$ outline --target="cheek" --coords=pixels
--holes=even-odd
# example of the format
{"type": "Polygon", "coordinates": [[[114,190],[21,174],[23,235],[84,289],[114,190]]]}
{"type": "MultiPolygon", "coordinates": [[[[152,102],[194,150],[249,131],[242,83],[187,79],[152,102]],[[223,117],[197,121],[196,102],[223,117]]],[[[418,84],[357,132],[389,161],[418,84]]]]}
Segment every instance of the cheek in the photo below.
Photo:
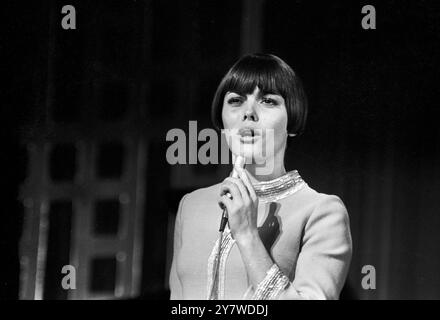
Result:
{"type": "Polygon", "coordinates": [[[268,154],[272,154],[277,151],[281,149],[285,142],[286,137],[287,123],[287,113],[282,110],[278,110],[275,112],[270,112],[265,118],[265,123],[264,127],[271,130],[265,133],[264,143],[262,147],[268,154]]]}
{"type": "Polygon", "coordinates": [[[234,127],[234,123],[236,122],[234,117],[230,110],[229,111],[227,107],[223,107],[222,110],[222,121],[224,129],[232,128],[234,127]]]}
{"type": "Polygon", "coordinates": [[[275,150],[279,150],[285,144],[287,127],[287,114],[286,112],[278,114],[278,117],[274,117],[273,127],[271,128],[274,128],[274,146],[275,150]]]}
{"type": "Polygon", "coordinates": [[[271,118],[271,123],[270,127],[274,129],[274,133],[276,137],[284,136],[286,134],[287,126],[287,113],[284,109],[283,111],[277,112],[277,114],[273,114],[271,118]]]}

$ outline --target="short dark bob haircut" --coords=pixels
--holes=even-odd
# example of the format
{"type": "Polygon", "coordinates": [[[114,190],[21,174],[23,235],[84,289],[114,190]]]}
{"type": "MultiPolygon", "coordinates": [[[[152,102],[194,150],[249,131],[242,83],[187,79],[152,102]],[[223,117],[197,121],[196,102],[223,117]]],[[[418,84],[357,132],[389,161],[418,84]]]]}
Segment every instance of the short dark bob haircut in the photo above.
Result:
{"type": "Polygon", "coordinates": [[[218,130],[223,129],[222,114],[223,102],[225,94],[230,91],[243,95],[252,94],[254,90],[257,86],[263,94],[280,94],[284,99],[288,117],[287,130],[289,134],[299,135],[303,133],[306,122],[308,110],[308,104],[306,95],[304,91],[301,79],[295,73],[290,66],[277,56],[270,54],[250,54],[243,57],[236,62],[226,74],[221,81],[214,96],[211,108],[211,117],[214,127],[218,130]]]}

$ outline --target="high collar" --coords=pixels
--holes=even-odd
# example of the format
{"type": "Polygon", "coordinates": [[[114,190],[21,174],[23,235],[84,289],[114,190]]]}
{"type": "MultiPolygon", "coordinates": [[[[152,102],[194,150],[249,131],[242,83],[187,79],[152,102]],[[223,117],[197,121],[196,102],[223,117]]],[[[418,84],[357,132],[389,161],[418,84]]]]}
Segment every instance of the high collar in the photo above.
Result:
{"type": "Polygon", "coordinates": [[[299,174],[297,170],[292,170],[277,178],[272,180],[260,182],[253,184],[255,191],[261,203],[262,202],[272,202],[277,201],[286,197],[294,193],[302,188],[305,184],[305,183],[299,174]]]}

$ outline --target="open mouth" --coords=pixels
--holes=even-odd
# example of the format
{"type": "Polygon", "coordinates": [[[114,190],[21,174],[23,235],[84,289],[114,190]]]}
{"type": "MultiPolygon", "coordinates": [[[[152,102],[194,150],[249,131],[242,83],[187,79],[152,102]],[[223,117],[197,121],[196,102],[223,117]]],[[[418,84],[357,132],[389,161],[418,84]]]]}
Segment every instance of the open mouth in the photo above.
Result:
{"type": "Polygon", "coordinates": [[[259,134],[255,129],[251,128],[241,128],[238,133],[240,137],[240,141],[243,143],[253,143],[259,138],[259,134]]]}

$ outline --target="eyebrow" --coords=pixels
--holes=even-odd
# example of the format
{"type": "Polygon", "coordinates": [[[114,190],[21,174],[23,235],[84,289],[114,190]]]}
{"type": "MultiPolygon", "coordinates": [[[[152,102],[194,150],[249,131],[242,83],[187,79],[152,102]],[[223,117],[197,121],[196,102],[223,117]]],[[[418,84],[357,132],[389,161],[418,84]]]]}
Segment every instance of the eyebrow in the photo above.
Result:
{"type": "MultiPolygon", "coordinates": [[[[260,98],[267,95],[274,95],[282,97],[281,94],[274,92],[265,92],[259,91],[257,98],[260,98]]],[[[246,97],[248,95],[252,95],[250,94],[244,94],[239,92],[233,91],[228,91],[225,95],[225,97],[230,94],[234,94],[238,95],[242,97],[246,97]]]]}

